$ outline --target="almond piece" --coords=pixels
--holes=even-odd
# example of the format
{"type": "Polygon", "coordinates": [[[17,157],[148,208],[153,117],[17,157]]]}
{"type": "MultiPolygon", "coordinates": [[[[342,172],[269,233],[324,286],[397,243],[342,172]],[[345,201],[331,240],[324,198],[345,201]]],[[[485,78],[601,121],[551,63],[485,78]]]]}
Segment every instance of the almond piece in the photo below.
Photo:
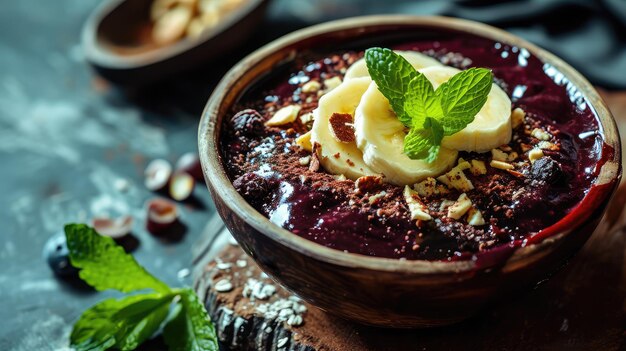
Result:
{"type": "Polygon", "coordinates": [[[355,183],[355,188],[356,192],[361,194],[365,193],[372,192],[379,189],[383,185],[383,181],[381,176],[362,176],[357,179],[355,183]]]}
{"type": "Polygon", "coordinates": [[[471,160],[471,164],[470,171],[473,175],[483,175],[487,173],[487,171],[486,166],[484,162],[479,160],[471,160]]]}
{"type": "Polygon", "coordinates": [[[266,126],[279,126],[294,122],[298,116],[300,109],[300,105],[289,105],[280,109],[267,121],[265,123],[266,126]]]}
{"type": "Polygon", "coordinates": [[[404,198],[407,203],[409,210],[411,214],[411,220],[420,220],[427,221],[432,219],[429,213],[427,207],[423,203],[419,197],[418,193],[413,190],[407,185],[406,185],[403,192],[404,198]]]}
{"type": "Polygon", "coordinates": [[[481,211],[476,208],[476,207],[472,206],[468,211],[467,218],[468,220],[468,224],[474,226],[481,226],[486,224],[482,215],[481,211]]]}
{"type": "Polygon", "coordinates": [[[511,164],[504,162],[496,160],[492,160],[490,163],[490,166],[494,168],[505,170],[510,170],[514,169],[514,166],[511,164]]]}
{"type": "Polygon", "coordinates": [[[436,179],[432,178],[433,177],[429,177],[421,182],[414,185],[414,188],[420,196],[428,197],[434,195],[445,194],[449,192],[449,191],[446,187],[442,185],[437,183],[436,179]]]}
{"type": "Polygon", "coordinates": [[[455,203],[448,207],[448,217],[458,220],[464,215],[465,215],[472,206],[472,202],[466,194],[467,193],[462,193],[459,197],[455,203]]]}
{"type": "Polygon", "coordinates": [[[321,84],[317,81],[315,80],[311,80],[303,85],[301,88],[302,92],[305,93],[314,93],[321,89],[321,84]]]}
{"type": "Polygon", "coordinates": [[[493,149],[491,150],[492,158],[493,160],[502,161],[506,161],[508,157],[508,154],[498,149],[493,149]]]}
{"type": "Polygon", "coordinates": [[[311,152],[312,152],[311,135],[311,131],[309,131],[297,137],[295,141],[297,145],[301,147],[305,150],[311,152]]]}
{"type": "Polygon", "coordinates": [[[164,45],[169,44],[179,39],[183,36],[192,17],[192,11],[190,7],[181,5],[178,5],[165,13],[155,22],[152,31],[152,38],[154,42],[160,45],[164,45]]]}
{"type": "Polygon", "coordinates": [[[463,170],[471,167],[469,163],[465,161],[461,163],[453,168],[448,172],[440,176],[436,179],[449,187],[465,192],[474,189],[474,187],[470,180],[464,174],[463,170]]]}
{"type": "Polygon", "coordinates": [[[528,157],[531,163],[533,163],[537,160],[543,157],[544,155],[543,151],[539,148],[535,148],[528,152],[528,157]]]}
{"type": "Polygon", "coordinates": [[[551,136],[549,133],[539,128],[536,128],[531,131],[531,136],[532,136],[540,140],[546,141],[550,140],[551,136]]]}
{"type": "Polygon", "coordinates": [[[338,76],[337,76],[324,80],[323,84],[324,84],[325,89],[325,93],[327,93],[332,90],[339,86],[342,82],[342,79],[338,76]]]}

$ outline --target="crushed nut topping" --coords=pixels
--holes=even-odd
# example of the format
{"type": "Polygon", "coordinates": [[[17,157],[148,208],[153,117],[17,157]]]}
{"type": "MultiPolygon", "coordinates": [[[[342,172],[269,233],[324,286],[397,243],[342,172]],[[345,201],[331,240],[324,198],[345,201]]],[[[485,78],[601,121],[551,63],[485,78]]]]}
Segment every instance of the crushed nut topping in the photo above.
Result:
{"type": "Polygon", "coordinates": [[[456,201],[452,205],[448,207],[448,217],[458,220],[459,219],[468,212],[468,210],[472,207],[472,203],[466,193],[462,193],[456,201]]]}
{"type": "Polygon", "coordinates": [[[279,126],[291,123],[295,121],[298,116],[299,112],[301,108],[299,105],[289,105],[282,108],[275,112],[273,116],[269,120],[265,122],[265,125],[270,126],[279,126]]]}
{"type": "Polygon", "coordinates": [[[383,180],[381,176],[362,176],[357,179],[355,183],[355,189],[357,193],[362,194],[375,191],[381,188],[383,184],[383,180]]]}
{"type": "Polygon", "coordinates": [[[428,208],[424,204],[419,197],[418,193],[413,190],[408,186],[405,186],[403,194],[411,215],[411,220],[419,220],[428,221],[432,219],[431,215],[429,213],[428,208]]]}
{"type": "Polygon", "coordinates": [[[490,163],[490,165],[491,167],[503,170],[510,170],[514,169],[514,166],[512,164],[505,162],[496,160],[492,160],[490,163]]]}
{"type": "Polygon", "coordinates": [[[435,195],[444,194],[448,193],[450,191],[446,187],[442,185],[437,183],[436,179],[432,178],[433,177],[429,177],[421,182],[414,185],[414,189],[419,194],[417,195],[427,197],[435,195]]]}
{"type": "Polygon", "coordinates": [[[533,163],[537,160],[544,156],[544,155],[543,151],[539,148],[535,148],[528,152],[528,157],[531,163],[533,163]]]}
{"type": "Polygon", "coordinates": [[[296,138],[296,144],[303,148],[305,150],[310,152],[312,151],[311,136],[311,131],[309,131],[296,138]]]}
{"type": "Polygon", "coordinates": [[[531,132],[531,136],[532,136],[540,140],[546,141],[551,139],[551,134],[539,128],[534,128],[531,132]]]}
{"type": "Polygon", "coordinates": [[[453,168],[448,172],[441,176],[437,177],[437,180],[449,187],[465,192],[474,189],[474,186],[464,173],[463,170],[468,169],[471,167],[468,161],[463,161],[453,168]]]}

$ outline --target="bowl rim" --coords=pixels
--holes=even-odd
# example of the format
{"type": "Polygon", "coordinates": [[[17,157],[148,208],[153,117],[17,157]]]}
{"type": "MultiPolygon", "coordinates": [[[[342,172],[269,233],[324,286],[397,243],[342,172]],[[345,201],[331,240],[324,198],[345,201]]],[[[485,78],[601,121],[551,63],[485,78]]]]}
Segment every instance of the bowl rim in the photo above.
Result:
{"type": "Polygon", "coordinates": [[[109,16],[113,15],[127,0],[114,0],[103,2],[91,13],[83,26],[81,37],[81,44],[87,60],[99,66],[120,70],[137,68],[150,65],[176,57],[221,35],[230,28],[236,25],[246,16],[265,4],[269,0],[250,0],[245,4],[227,15],[226,20],[221,22],[212,30],[206,31],[196,38],[183,38],[172,43],[141,52],[125,55],[116,53],[107,46],[100,44],[99,35],[99,29],[103,21],[109,16]]]}
{"type": "Polygon", "coordinates": [[[488,25],[472,21],[441,16],[385,15],[375,15],[346,18],[315,25],[295,31],[271,42],[253,52],[233,66],[215,88],[206,105],[199,124],[198,143],[201,164],[207,184],[229,209],[255,229],[272,240],[297,252],[324,262],[345,267],[407,274],[450,274],[490,268],[494,266],[477,266],[476,259],[449,261],[406,260],[368,256],[329,248],[301,237],[273,223],[250,205],[235,189],[226,174],[218,148],[219,141],[213,137],[220,105],[230,89],[246,74],[250,67],[282,49],[307,38],[360,27],[392,25],[423,26],[430,28],[463,32],[527,49],[532,54],[545,63],[549,63],[556,68],[581,91],[598,118],[604,142],[613,148],[613,157],[607,160],[600,170],[594,186],[607,185],[610,189],[593,198],[588,192],[571,212],[553,225],[540,231],[554,227],[554,233],[534,243],[523,246],[503,245],[498,247],[510,247],[511,254],[505,256],[505,266],[533,255],[541,256],[541,252],[555,242],[564,238],[576,228],[586,222],[589,218],[569,218],[576,223],[566,226],[560,225],[582,204],[591,205],[591,210],[596,210],[612,196],[621,176],[621,149],[619,136],[614,118],[594,87],[580,73],[556,56],[512,34],[488,25]]]}

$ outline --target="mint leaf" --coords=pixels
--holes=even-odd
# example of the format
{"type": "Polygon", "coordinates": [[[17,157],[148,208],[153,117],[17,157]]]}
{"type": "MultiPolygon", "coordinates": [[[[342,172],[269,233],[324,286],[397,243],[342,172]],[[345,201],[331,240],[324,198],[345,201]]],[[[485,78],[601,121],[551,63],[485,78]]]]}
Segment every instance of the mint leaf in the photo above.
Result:
{"type": "Polygon", "coordinates": [[[427,117],[421,128],[411,128],[404,139],[404,152],[410,159],[425,159],[429,164],[437,158],[440,148],[441,141],[444,133],[441,125],[435,118],[427,117]]]}
{"type": "Polygon", "coordinates": [[[427,116],[439,119],[443,117],[443,112],[436,96],[436,94],[432,84],[424,75],[418,72],[418,75],[409,82],[408,89],[405,97],[404,108],[407,113],[411,116],[412,120],[411,126],[416,127],[421,127],[425,121],[427,116]]]}
{"type": "Polygon", "coordinates": [[[478,113],[486,102],[492,86],[493,76],[491,71],[483,68],[471,68],[454,75],[450,80],[440,85],[436,92],[438,98],[443,112],[443,117],[441,121],[446,136],[452,135],[457,132],[463,129],[474,120],[475,115],[478,113]]]}
{"type": "Polygon", "coordinates": [[[125,293],[138,290],[149,289],[162,293],[169,293],[171,288],[150,274],[134,260],[133,256],[128,254],[109,237],[100,236],[95,230],[84,224],[67,224],[65,229],[71,264],[80,269],[79,277],[97,290],[115,289],[125,293]]]}
{"type": "Polygon", "coordinates": [[[117,312],[113,317],[114,320],[118,321],[117,325],[121,326],[116,334],[116,343],[115,347],[122,351],[133,350],[150,337],[159,329],[161,325],[168,315],[173,295],[166,295],[160,298],[142,300],[127,306],[117,312]]]}
{"type": "Polygon", "coordinates": [[[473,68],[460,72],[434,90],[433,86],[423,74],[415,70],[408,61],[389,49],[375,47],[365,51],[365,58],[369,73],[381,92],[388,100],[398,119],[409,129],[404,141],[403,151],[410,159],[424,159],[430,163],[437,159],[443,137],[452,135],[460,131],[473,121],[476,115],[486,102],[492,85],[493,77],[491,71],[483,68],[473,68]]]}
{"type": "Polygon", "coordinates": [[[103,351],[114,347],[121,350],[132,350],[156,332],[167,316],[170,304],[174,295],[145,294],[126,297],[120,300],[112,299],[107,299],[86,310],[75,324],[70,337],[70,346],[79,351],[103,351]]]}
{"type": "Polygon", "coordinates": [[[186,289],[181,295],[182,308],[177,311],[176,315],[165,327],[163,333],[164,340],[168,346],[170,351],[218,351],[218,346],[216,333],[204,306],[198,299],[193,291],[186,289]]]}
{"type": "Polygon", "coordinates": [[[405,126],[410,127],[412,123],[412,118],[404,111],[405,97],[409,88],[409,82],[419,74],[408,61],[401,56],[389,49],[376,47],[365,50],[365,58],[369,73],[378,86],[379,91],[388,99],[391,106],[398,118],[405,126]]]}

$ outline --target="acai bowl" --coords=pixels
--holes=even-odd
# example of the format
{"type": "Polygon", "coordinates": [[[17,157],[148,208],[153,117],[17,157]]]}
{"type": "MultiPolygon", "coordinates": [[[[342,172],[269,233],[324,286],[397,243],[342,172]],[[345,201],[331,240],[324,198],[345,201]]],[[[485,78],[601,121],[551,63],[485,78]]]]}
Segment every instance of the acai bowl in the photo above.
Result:
{"type": "Polygon", "coordinates": [[[471,316],[489,301],[548,277],[583,245],[598,223],[621,175],[619,139],[613,118],[593,87],[577,72],[555,56],[503,31],[478,23],[439,17],[373,16],[331,22],[292,33],[261,48],[237,64],[221,81],[204,109],[199,132],[199,148],[205,177],[220,216],[245,251],[276,281],[314,305],[339,316],[362,323],[390,327],[420,327],[451,324],[471,316]]]}

